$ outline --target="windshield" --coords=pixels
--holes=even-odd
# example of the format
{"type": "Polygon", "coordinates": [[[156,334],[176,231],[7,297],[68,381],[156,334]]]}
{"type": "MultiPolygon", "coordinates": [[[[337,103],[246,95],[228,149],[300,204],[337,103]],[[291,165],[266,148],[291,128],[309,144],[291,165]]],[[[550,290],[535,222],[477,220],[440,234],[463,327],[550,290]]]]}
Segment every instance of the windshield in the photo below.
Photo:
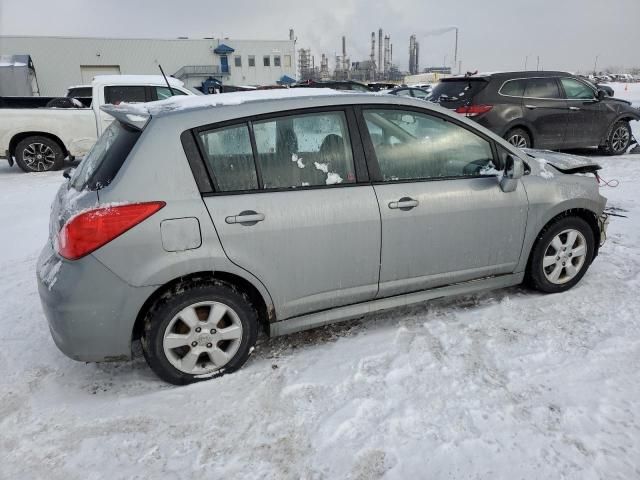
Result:
{"type": "Polygon", "coordinates": [[[106,129],[75,171],[71,180],[71,186],[78,191],[85,189],[97,190],[106,186],[111,182],[117,173],[139,137],[141,132],[116,120],[106,129]]]}

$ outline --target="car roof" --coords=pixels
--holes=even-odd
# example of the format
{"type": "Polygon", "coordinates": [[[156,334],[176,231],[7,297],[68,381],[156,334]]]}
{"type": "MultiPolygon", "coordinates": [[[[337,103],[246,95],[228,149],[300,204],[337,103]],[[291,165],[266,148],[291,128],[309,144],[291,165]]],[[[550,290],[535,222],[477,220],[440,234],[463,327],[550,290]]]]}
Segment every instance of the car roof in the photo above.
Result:
{"type": "Polygon", "coordinates": [[[441,79],[444,82],[466,80],[487,80],[491,78],[509,79],[510,78],[535,78],[546,77],[569,76],[575,76],[569,72],[557,71],[514,71],[512,72],[497,72],[481,73],[469,76],[454,76],[441,79]]]}

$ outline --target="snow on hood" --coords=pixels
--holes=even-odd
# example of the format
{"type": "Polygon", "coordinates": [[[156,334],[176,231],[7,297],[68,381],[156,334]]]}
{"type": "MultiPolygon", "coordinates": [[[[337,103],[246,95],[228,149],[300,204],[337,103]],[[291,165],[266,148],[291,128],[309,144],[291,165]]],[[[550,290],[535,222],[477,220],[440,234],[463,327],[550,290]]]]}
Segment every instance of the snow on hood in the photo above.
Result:
{"type": "Polygon", "coordinates": [[[554,175],[550,170],[546,168],[546,163],[551,165],[563,173],[581,173],[594,172],[600,169],[600,165],[585,157],[546,150],[528,149],[522,149],[529,157],[533,158],[539,163],[541,171],[541,177],[550,178],[554,175]]]}

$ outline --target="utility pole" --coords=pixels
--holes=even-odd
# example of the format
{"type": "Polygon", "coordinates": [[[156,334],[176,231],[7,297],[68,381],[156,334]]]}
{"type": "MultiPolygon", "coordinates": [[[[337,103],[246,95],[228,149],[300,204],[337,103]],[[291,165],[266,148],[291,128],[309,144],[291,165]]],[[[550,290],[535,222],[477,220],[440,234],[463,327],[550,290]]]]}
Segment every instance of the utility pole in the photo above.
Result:
{"type": "Polygon", "coordinates": [[[527,69],[528,60],[528,56],[525,56],[524,69],[525,72],[527,69]]]}
{"type": "Polygon", "coordinates": [[[455,29],[455,40],[454,59],[454,67],[457,63],[458,47],[458,38],[459,30],[457,26],[455,29]]]}
{"type": "Polygon", "coordinates": [[[599,57],[599,55],[596,55],[594,64],[593,75],[595,76],[597,72],[597,64],[599,57]]]}
{"type": "Polygon", "coordinates": [[[537,55],[537,60],[536,71],[539,71],[540,59],[539,55],[538,57],[537,55]]]}

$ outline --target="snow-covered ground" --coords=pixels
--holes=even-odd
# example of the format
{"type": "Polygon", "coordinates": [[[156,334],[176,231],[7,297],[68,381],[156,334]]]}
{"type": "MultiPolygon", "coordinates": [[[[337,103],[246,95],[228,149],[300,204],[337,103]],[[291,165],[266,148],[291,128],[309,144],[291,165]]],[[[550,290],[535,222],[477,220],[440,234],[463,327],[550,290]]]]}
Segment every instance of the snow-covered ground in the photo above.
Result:
{"type": "Polygon", "coordinates": [[[549,479],[628,479],[640,477],[640,215],[640,154],[598,160],[605,166],[603,177],[620,181],[619,188],[603,188],[603,193],[624,217],[613,217],[608,242],[580,285],[565,294],[543,295],[518,288],[459,298],[374,316],[357,322],[275,339],[263,339],[247,366],[231,376],[178,389],[158,381],[140,358],[124,364],[80,364],[65,357],[53,344],[40,306],[35,283],[35,261],[47,234],[49,203],[62,179],[60,172],[27,175],[0,165],[0,479],[182,479],[195,474],[202,478],[406,479],[410,478],[549,479]]]}

